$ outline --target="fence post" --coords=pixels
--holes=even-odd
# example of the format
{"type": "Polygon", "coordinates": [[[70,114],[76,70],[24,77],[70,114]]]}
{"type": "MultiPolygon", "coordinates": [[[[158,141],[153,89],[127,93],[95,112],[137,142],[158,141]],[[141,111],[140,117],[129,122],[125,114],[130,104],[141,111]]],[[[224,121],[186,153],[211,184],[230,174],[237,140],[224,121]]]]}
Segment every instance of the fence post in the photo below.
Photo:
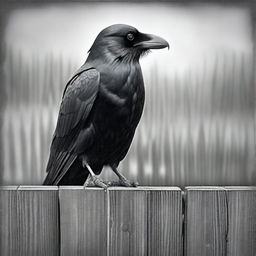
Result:
{"type": "Polygon", "coordinates": [[[17,191],[17,220],[18,240],[17,247],[19,256],[58,256],[59,252],[59,226],[58,191],[58,187],[52,186],[20,186],[17,191]]]}
{"type": "Polygon", "coordinates": [[[142,189],[113,187],[108,190],[109,196],[109,238],[108,242],[109,248],[108,247],[109,255],[107,256],[131,256],[135,255],[138,256],[142,256],[146,255],[147,251],[147,217],[146,213],[147,207],[147,202],[146,191],[142,189]]]}
{"type": "Polygon", "coordinates": [[[203,255],[216,256],[242,256],[240,255],[252,256],[256,256],[256,187],[187,187],[186,190],[185,235],[185,256],[199,256],[203,255]]]}
{"type": "Polygon", "coordinates": [[[239,256],[243,255],[250,256],[256,256],[256,187],[226,187],[227,194],[228,208],[228,227],[227,248],[228,256],[239,256]]]}
{"type": "Polygon", "coordinates": [[[148,218],[148,256],[157,256],[155,255],[164,256],[181,256],[183,253],[182,223],[183,222],[182,203],[182,194],[181,189],[174,187],[157,187],[149,189],[147,202],[148,202],[147,210],[148,218]]]}
{"type": "Polygon", "coordinates": [[[18,186],[1,186],[0,189],[0,255],[9,256],[17,255],[17,244],[18,240],[17,233],[17,224],[18,226],[17,217],[17,192],[18,186]]]}
{"type": "Polygon", "coordinates": [[[107,217],[106,196],[106,192],[100,188],[85,188],[82,186],[60,186],[59,189],[60,215],[61,239],[61,256],[81,256],[85,255],[92,256],[107,256],[107,217]]]}
{"type": "Polygon", "coordinates": [[[187,187],[186,190],[185,200],[186,205],[185,214],[185,256],[227,256],[226,252],[227,250],[226,244],[227,226],[227,200],[225,190],[220,187],[187,187]]]}
{"type": "Polygon", "coordinates": [[[180,188],[164,187],[149,187],[127,188],[116,187],[108,189],[109,197],[109,256],[149,256],[182,255],[182,197],[180,188]]]}

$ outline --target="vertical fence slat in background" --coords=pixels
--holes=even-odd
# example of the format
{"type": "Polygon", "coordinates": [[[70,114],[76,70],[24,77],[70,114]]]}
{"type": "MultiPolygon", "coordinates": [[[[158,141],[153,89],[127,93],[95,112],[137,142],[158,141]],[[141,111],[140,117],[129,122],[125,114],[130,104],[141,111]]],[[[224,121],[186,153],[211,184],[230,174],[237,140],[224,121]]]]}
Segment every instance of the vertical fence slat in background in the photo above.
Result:
{"type": "Polygon", "coordinates": [[[70,186],[61,186],[59,189],[60,211],[61,239],[61,256],[81,256],[85,255],[102,256],[107,256],[107,221],[106,192],[100,188],[85,188],[81,186],[72,187],[70,186]]]}
{"type": "Polygon", "coordinates": [[[170,188],[160,187],[158,188],[150,189],[148,192],[148,205],[147,209],[148,219],[148,256],[154,256],[158,255],[163,256],[180,256],[182,253],[182,196],[180,188],[170,188]]]}
{"type": "Polygon", "coordinates": [[[112,188],[108,189],[109,197],[109,256],[135,256],[133,255],[140,256],[146,255],[147,249],[147,241],[146,237],[147,233],[147,221],[146,217],[147,203],[146,191],[134,188],[112,188]]]}
{"type": "Polygon", "coordinates": [[[182,255],[182,199],[181,190],[177,188],[153,187],[141,187],[137,188],[109,188],[109,195],[109,256],[131,256],[135,255],[137,256],[156,255],[160,256],[171,255],[182,255]]]}
{"type": "Polygon", "coordinates": [[[58,191],[58,187],[52,186],[20,186],[17,191],[17,203],[18,225],[18,255],[21,256],[58,256],[59,252],[59,226],[58,191]]]}
{"type": "Polygon", "coordinates": [[[10,256],[17,255],[17,209],[16,204],[17,206],[17,192],[18,186],[2,186],[4,187],[0,187],[0,255],[6,256],[10,256]]]}
{"type": "Polygon", "coordinates": [[[186,187],[186,200],[185,223],[185,256],[226,256],[227,216],[227,202],[225,190],[223,188],[213,187],[186,187]]]}
{"type": "Polygon", "coordinates": [[[228,229],[228,242],[227,246],[228,256],[239,256],[243,255],[250,256],[256,256],[256,187],[226,187],[227,194],[228,206],[228,218],[229,222],[228,229]]]}

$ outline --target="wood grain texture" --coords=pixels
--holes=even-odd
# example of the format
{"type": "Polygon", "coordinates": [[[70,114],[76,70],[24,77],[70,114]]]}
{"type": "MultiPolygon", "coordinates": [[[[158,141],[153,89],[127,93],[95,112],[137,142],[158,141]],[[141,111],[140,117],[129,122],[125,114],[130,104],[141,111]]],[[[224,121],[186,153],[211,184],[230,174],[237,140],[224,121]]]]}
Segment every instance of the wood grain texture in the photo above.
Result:
{"type": "Polygon", "coordinates": [[[17,256],[59,256],[59,225],[58,192],[58,188],[53,186],[21,186],[18,188],[17,199],[18,225],[18,252],[17,256]]]}
{"type": "Polygon", "coordinates": [[[6,256],[10,256],[17,255],[17,243],[18,239],[17,234],[17,191],[18,187],[16,186],[2,186],[4,187],[0,187],[0,255],[6,256]]]}
{"type": "Polygon", "coordinates": [[[59,189],[60,211],[61,241],[61,256],[82,256],[86,255],[90,256],[107,256],[107,216],[106,193],[103,189],[97,188],[86,188],[78,186],[76,187],[69,187],[61,186],[59,189]]]}
{"type": "Polygon", "coordinates": [[[227,203],[225,190],[223,188],[215,187],[186,187],[186,199],[185,222],[185,256],[226,256],[227,249],[226,246],[227,224],[227,203]]]}
{"type": "Polygon", "coordinates": [[[228,203],[228,219],[229,223],[228,227],[228,231],[227,256],[239,256],[243,255],[250,256],[256,256],[256,187],[226,187],[228,203]]]}
{"type": "Polygon", "coordinates": [[[160,188],[149,189],[147,193],[147,197],[148,205],[147,209],[148,219],[148,256],[157,256],[155,255],[164,256],[179,256],[183,254],[182,241],[182,197],[181,190],[177,188],[172,188],[158,187],[160,188]]]}
{"type": "Polygon", "coordinates": [[[142,256],[146,255],[147,251],[147,198],[146,191],[135,188],[112,188],[108,189],[109,197],[109,246],[108,250],[109,252],[108,256],[142,256]]]}
{"type": "MultiPolygon", "coordinates": [[[[7,256],[58,256],[61,251],[61,256],[80,256],[84,255],[95,256],[128,256],[132,255],[141,256],[179,256],[183,255],[182,240],[182,191],[177,188],[167,187],[109,188],[107,192],[99,188],[67,187],[60,187],[58,199],[58,187],[48,186],[6,186],[0,188],[0,255],[7,256]],[[59,232],[61,232],[61,245],[59,241],[59,232]]],[[[189,256],[256,256],[256,187],[187,187],[185,199],[185,242],[184,255],[189,256]]]]}
{"type": "Polygon", "coordinates": [[[151,256],[182,255],[182,201],[181,190],[177,188],[163,187],[139,187],[137,188],[111,188],[108,190],[109,196],[109,256],[132,256],[134,255],[139,256],[143,255],[151,256]]]}

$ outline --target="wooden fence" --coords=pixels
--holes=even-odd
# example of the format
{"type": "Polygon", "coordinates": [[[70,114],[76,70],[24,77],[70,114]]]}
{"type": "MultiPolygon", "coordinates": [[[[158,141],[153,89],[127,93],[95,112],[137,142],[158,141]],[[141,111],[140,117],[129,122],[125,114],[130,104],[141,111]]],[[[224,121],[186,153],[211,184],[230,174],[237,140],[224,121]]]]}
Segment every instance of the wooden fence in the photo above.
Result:
{"type": "Polygon", "coordinates": [[[95,256],[180,256],[256,256],[256,187],[187,187],[184,192],[180,189],[175,187],[164,187],[110,188],[105,191],[99,188],[68,187],[42,186],[6,186],[0,188],[0,256],[57,256],[80,256],[84,255],[95,256]]]}

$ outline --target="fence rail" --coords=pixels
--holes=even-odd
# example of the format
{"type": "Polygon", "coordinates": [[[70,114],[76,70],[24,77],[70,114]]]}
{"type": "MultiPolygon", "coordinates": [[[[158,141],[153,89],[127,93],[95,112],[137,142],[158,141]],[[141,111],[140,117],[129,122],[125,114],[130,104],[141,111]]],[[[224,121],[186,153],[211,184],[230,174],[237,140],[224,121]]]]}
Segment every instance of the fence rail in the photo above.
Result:
{"type": "Polygon", "coordinates": [[[64,186],[2,186],[0,190],[0,255],[5,256],[58,256],[80,256],[84,255],[95,256],[168,256],[239,256],[243,255],[256,256],[256,187],[188,187],[183,191],[176,187],[149,187],[127,188],[116,187],[107,189],[64,186]]]}

